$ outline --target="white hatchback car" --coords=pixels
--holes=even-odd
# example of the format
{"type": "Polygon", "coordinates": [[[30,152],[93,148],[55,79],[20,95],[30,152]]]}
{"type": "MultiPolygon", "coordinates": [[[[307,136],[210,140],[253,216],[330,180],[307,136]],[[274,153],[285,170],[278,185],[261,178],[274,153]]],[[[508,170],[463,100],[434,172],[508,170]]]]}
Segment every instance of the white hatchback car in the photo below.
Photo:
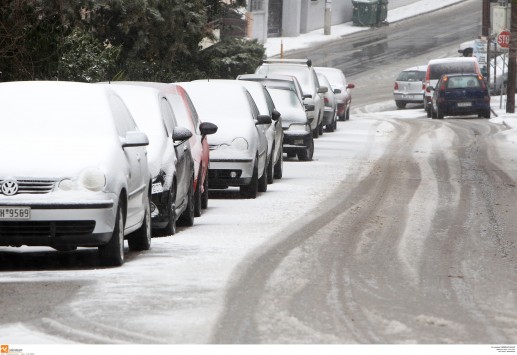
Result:
{"type": "Polygon", "coordinates": [[[122,99],[107,87],[83,83],[31,81],[0,83],[0,149],[3,153],[0,157],[0,246],[49,246],[61,251],[73,250],[79,247],[98,247],[101,264],[116,266],[124,263],[124,238],[128,239],[129,249],[134,250],[148,250],[151,243],[150,208],[150,175],[148,167],[146,147],[149,143],[147,136],[138,129],[122,99]]]}

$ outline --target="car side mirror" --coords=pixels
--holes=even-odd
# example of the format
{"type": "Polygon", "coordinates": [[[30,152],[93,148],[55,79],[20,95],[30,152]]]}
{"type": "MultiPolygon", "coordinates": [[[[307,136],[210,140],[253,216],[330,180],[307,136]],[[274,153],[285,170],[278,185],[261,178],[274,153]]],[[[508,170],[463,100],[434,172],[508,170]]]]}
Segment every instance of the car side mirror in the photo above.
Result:
{"type": "Polygon", "coordinates": [[[308,98],[312,98],[312,95],[310,94],[304,94],[302,98],[304,99],[308,98]]]}
{"type": "Polygon", "coordinates": [[[149,145],[149,140],[147,136],[144,132],[138,131],[128,131],[124,139],[122,139],[122,146],[123,148],[130,147],[138,147],[145,146],[149,145]]]}
{"type": "Polygon", "coordinates": [[[342,92],[341,89],[335,89],[333,90],[334,94],[340,94],[342,92]]]}
{"type": "Polygon", "coordinates": [[[318,94],[319,93],[323,94],[328,92],[328,87],[324,86],[320,86],[318,90],[318,94]]]}
{"type": "Polygon", "coordinates": [[[347,86],[348,89],[354,89],[355,88],[355,84],[351,83],[350,82],[347,86]]]}
{"type": "Polygon", "coordinates": [[[218,128],[218,126],[210,122],[202,122],[199,127],[201,134],[204,136],[214,134],[217,132],[218,128]]]}
{"type": "Polygon", "coordinates": [[[272,116],[272,120],[277,121],[278,121],[278,120],[281,116],[280,112],[279,112],[275,109],[273,109],[272,116]]]}
{"type": "Polygon", "coordinates": [[[272,120],[270,116],[268,115],[259,115],[257,118],[256,122],[255,120],[255,125],[271,124],[272,122],[272,120]]]}
{"type": "Polygon", "coordinates": [[[186,128],[182,127],[175,127],[173,130],[172,134],[172,138],[174,143],[179,145],[187,140],[191,137],[192,137],[192,132],[186,128]]]}
{"type": "Polygon", "coordinates": [[[305,106],[305,110],[306,112],[315,111],[315,105],[307,104],[305,105],[303,106],[305,106]]]}

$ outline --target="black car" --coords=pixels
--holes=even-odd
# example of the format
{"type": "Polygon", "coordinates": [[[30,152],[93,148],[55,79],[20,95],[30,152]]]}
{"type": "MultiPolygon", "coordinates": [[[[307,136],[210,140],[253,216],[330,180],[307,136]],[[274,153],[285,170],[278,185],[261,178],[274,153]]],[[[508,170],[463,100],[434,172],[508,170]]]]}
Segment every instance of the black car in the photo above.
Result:
{"type": "Polygon", "coordinates": [[[432,100],[432,118],[437,118],[441,119],[445,116],[471,115],[476,114],[480,117],[490,118],[491,114],[490,103],[490,97],[486,83],[481,75],[473,74],[446,74],[441,77],[434,89],[432,100]]]}

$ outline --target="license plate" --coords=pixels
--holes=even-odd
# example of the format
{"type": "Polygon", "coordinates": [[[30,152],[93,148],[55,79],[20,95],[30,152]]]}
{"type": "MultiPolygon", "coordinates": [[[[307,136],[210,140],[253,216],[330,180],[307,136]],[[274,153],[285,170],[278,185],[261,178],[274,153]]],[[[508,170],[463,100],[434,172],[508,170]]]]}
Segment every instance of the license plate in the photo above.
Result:
{"type": "Polygon", "coordinates": [[[0,220],[28,220],[30,219],[31,209],[30,207],[12,207],[8,206],[10,207],[0,207],[0,220]]]}
{"type": "Polygon", "coordinates": [[[303,139],[301,140],[295,140],[294,143],[296,145],[303,145],[304,142],[303,139]]]}
{"type": "Polygon", "coordinates": [[[456,105],[458,105],[458,107],[469,107],[473,104],[470,102],[460,102],[456,105]]]}
{"type": "Polygon", "coordinates": [[[161,183],[154,183],[152,186],[152,194],[161,193],[163,192],[163,187],[161,183]]]}

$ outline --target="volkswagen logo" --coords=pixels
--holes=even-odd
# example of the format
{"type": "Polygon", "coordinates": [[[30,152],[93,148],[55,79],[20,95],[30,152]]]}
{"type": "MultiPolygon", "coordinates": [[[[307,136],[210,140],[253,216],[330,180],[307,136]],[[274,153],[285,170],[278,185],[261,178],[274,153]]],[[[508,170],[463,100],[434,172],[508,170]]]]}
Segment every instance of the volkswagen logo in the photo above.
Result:
{"type": "Polygon", "coordinates": [[[18,185],[17,181],[10,179],[9,180],[5,180],[1,185],[1,190],[4,195],[10,196],[15,195],[18,191],[18,185]]]}

